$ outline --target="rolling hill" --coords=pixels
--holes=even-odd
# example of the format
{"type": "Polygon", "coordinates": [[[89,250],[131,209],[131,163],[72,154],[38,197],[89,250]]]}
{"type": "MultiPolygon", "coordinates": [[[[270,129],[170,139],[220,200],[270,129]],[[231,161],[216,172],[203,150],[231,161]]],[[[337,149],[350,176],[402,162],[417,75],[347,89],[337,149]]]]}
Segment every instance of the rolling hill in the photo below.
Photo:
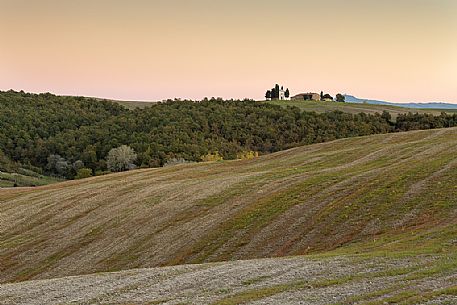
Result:
{"type": "Polygon", "coordinates": [[[445,109],[457,111],[457,104],[448,103],[440,102],[436,102],[414,103],[395,103],[384,101],[368,99],[363,99],[350,95],[345,95],[346,102],[353,103],[360,103],[380,105],[386,105],[404,107],[408,108],[431,109],[445,109]]]}
{"type": "Polygon", "coordinates": [[[374,257],[352,256],[326,257],[293,257],[177,266],[95,274],[0,285],[0,304],[49,305],[72,304],[214,304],[218,305],[249,304],[397,304],[455,304],[457,300],[457,261],[455,257],[441,254],[432,256],[396,257],[374,257]]]}
{"type": "MultiPolygon", "coordinates": [[[[299,107],[301,109],[305,111],[314,111],[319,113],[338,110],[341,111],[355,114],[360,112],[374,114],[372,113],[387,111],[391,112],[394,117],[400,113],[406,113],[410,112],[415,113],[429,113],[435,115],[439,115],[442,111],[452,113],[457,112],[457,104],[443,103],[434,102],[430,103],[395,103],[373,100],[360,99],[350,95],[346,95],[346,103],[311,101],[268,101],[268,103],[275,104],[282,106],[286,105],[299,107]]],[[[136,101],[124,101],[108,100],[124,106],[129,109],[134,109],[139,108],[143,109],[152,106],[158,102],[136,101]]]]}
{"type": "Polygon", "coordinates": [[[33,188],[8,189],[0,191],[0,282],[10,282],[140,268],[309,254],[342,255],[352,254],[381,255],[387,253],[424,254],[449,253],[456,249],[457,177],[457,128],[449,128],[351,138],[296,148],[249,160],[191,164],[155,169],[138,170],[33,188]]]}
{"type": "Polygon", "coordinates": [[[283,107],[290,106],[294,106],[299,108],[304,111],[313,111],[319,113],[323,113],[337,110],[353,114],[360,113],[365,113],[369,114],[380,113],[384,111],[388,111],[394,119],[399,114],[409,113],[407,112],[424,114],[425,113],[436,115],[440,115],[441,112],[453,113],[457,111],[456,109],[425,109],[408,107],[407,104],[400,106],[396,106],[392,104],[380,104],[358,103],[349,103],[351,102],[343,103],[334,102],[308,101],[297,100],[283,101],[268,101],[267,103],[283,106],[283,107]]]}

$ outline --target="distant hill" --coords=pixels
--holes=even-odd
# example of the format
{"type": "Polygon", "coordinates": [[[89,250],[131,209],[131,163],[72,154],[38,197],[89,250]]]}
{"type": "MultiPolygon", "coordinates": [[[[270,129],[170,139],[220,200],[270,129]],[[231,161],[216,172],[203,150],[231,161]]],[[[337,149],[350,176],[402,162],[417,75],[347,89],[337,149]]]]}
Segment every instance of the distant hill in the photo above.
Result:
{"type": "Polygon", "coordinates": [[[457,104],[446,103],[440,102],[416,103],[396,103],[384,101],[377,100],[363,99],[350,95],[345,95],[346,102],[351,103],[364,103],[378,105],[385,105],[403,107],[409,108],[428,109],[457,109],[457,104]]]}
{"type": "Polygon", "coordinates": [[[457,109],[431,109],[433,108],[424,109],[398,106],[395,104],[374,104],[358,102],[352,102],[342,103],[326,101],[325,102],[317,101],[292,100],[288,101],[281,101],[276,100],[272,101],[267,101],[266,103],[277,105],[284,107],[291,106],[297,107],[303,111],[312,112],[323,113],[335,111],[340,111],[353,114],[362,113],[370,114],[381,113],[387,110],[395,120],[397,116],[401,114],[413,113],[439,115],[443,112],[452,113],[457,112],[457,109]]]}

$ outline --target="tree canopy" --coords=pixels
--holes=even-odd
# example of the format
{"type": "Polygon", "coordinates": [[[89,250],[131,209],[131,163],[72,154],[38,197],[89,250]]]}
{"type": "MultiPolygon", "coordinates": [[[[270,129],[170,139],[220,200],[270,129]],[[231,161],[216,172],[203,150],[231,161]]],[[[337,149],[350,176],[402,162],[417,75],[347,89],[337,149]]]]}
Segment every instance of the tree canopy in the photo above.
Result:
{"type": "Polygon", "coordinates": [[[283,107],[249,100],[233,100],[207,99],[198,102],[185,100],[181,101],[173,100],[155,104],[143,109],[129,110],[115,103],[80,97],[63,97],[50,94],[32,94],[21,92],[0,92],[0,164],[2,168],[14,168],[19,165],[38,172],[72,179],[77,176],[87,176],[89,172],[96,174],[109,170],[109,151],[125,145],[131,147],[137,155],[137,159],[131,159],[129,164],[141,167],[159,167],[172,160],[180,160],[198,162],[216,154],[225,160],[234,159],[246,152],[256,152],[264,154],[303,145],[328,141],[340,138],[389,132],[457,126],[457,114],[436,116],[424,114],[399,115],[394,123],[387,114],[352,114],[335,111],[326,113],[303,112],[295,107],[283,107]],[[89,170],[81,171],[82,167],[89,170]]]}

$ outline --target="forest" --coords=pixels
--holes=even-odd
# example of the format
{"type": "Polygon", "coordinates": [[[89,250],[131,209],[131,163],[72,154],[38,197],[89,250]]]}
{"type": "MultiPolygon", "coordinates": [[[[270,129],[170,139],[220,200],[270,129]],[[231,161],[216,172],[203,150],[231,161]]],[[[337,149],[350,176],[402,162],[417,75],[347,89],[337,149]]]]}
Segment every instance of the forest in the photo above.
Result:
{"type": "Polygon", "coordinates": [[[341,138],[383,133],[457,126],[457,114],[450,115],[443,113],[439,116],[411,113],[398,116],[394,122],[388,112],[372,115],[363,113],[351,114],[337,111],[325,113],[304,112],[295,107],[285,108],[251,100],[236,100],[206,99],[201,101],[179,100],[168,100],[143,109],[130,110],[116,103],[81,97],[58,96],[48,93],[42,94],[9,91],[0,93],[0,171],[10,171],[20,167],[42,174],[69,179],[77,178],[78,170],[83,169],[91,175],[102,174],[108,171],[107,162],[109,152],[114,148],[126,145],[132,148],[136,155],[134,166],[139,167],[160,167],[176,161],[183,162],[196,162],[213,158],[229,160],[248,154],[265,154],[302,145],[323,142],[341,138]]]}

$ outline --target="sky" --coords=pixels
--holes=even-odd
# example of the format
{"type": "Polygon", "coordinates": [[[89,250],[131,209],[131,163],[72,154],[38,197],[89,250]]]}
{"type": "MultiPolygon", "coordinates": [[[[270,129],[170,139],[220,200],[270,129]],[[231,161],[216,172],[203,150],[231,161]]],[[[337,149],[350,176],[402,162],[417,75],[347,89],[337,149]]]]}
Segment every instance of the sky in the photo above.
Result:
{"type": "Polygon", "coordinates": [[[0,90],[14,89],[30,92],[51,92],[56,94],[92,96],[124,100],[160,100],[168,98],[184,98],[199,99],[205,97],[242,98],[263,99],[266,90],[278,83],[290,89],[292,95],[304,92],[346,93],[360,97],[400,102],[414,102],[439,101],[457,103],[457,0],[322,0],[318,1],[296,0],[128,0],[0,0],[0,90]]]}

